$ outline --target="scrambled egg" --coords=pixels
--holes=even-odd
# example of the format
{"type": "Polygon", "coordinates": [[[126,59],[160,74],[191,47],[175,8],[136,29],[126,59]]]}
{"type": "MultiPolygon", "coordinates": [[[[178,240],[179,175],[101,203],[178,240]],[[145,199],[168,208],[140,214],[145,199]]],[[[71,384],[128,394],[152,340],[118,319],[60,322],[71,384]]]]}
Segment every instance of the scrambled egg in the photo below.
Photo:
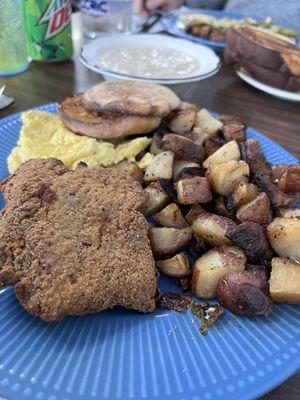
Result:
{"type": "Polygon", "coordinates": [[[106,166],[114,165],[125,159],[131,161],[135,161],[135,156],[145,149],[152,140],[146,137],[141,137],[126,141],[120,144],[116,145],[106,141],[102,141],[76,134],[67,129],[57,115],[46,112],[33,110],[22,114],[22,119],[23,125],[20,133],[20,137],[16,147],[12,151],[7,160],[9,172],[13,173],[19,165],[28,160],[34,158],[42,158],[55,157],[63,161],[66,166],[70,168],[75,168],[80,161],[84,161],[90,167],[101,165],[106,166]]]}

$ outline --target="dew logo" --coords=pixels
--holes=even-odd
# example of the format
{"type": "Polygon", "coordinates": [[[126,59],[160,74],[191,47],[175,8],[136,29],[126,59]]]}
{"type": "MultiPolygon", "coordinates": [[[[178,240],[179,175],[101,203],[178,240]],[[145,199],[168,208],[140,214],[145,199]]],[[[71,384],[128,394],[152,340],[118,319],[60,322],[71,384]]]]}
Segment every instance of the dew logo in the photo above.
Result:
{"type": "Polygon", "coordinates": [[[49,39],[53,37],[62,31],[68,24],[70,20],[71,16],[72,9],[71,4],[71,0],[52,0],[49,4],[38,22],[38,26],[39,25],[46,23],[48,24],[44,39],[45,40],[49,39]]]}

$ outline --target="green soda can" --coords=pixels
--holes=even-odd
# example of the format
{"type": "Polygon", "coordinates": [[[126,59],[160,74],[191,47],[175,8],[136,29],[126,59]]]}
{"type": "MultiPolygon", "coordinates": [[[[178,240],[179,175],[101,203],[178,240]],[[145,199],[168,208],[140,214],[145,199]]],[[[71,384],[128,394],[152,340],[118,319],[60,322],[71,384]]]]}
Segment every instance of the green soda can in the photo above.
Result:
{"type": "Polygon", "coordinates": [[[72,7],[71,0],[24,0],[26,32],[28,52],[30,57],[35,60],[42,61],[60,61],[70,59],[73,55],[73,49],[71,33],[71,19],[72,7]]]}

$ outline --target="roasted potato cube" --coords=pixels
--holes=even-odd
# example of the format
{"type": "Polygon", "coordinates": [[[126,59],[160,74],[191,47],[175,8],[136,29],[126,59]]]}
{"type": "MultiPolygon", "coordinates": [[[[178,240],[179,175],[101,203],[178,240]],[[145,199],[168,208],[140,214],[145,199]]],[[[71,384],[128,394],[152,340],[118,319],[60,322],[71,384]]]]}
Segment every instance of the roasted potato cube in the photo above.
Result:
{"type": "Polygon", "coordinates": [[[203,132],[202,128],[198,127],[194,127],[192,131],[185,133],[185,135],[184,136],[199,145],[203,145],[206,140],[210,137],[208,134],[203,132]]]}
{"type": "Polygon", "coordinates": [[[242,249],[249,260],[254,261],[260,261],[261,259],[270,260],[273,254],[268,242],[265,229],[257,223],[251,221],[247,221],[233,228],[228,228],[226,235],[234,244],[238,246],[242,249]]]}
{"type": "Polygon", "coordinates": [[[169,151],[173,152],[176,156],[189,161],[198,162],[202,162],[205,157],[205,154],[203,146],[199,145],[191,140],[185,137],[179,135],[173,134],[166,134],[163,138],[162,144],[161,146],[164,151],[169,151]]]}
{"type": "Polygon", "coordinates": [[[151,227],[149,230],[149,237],[151,244],[153,253],[155,257],[159,258],[163,258],[171,256],[175,254],[179,249],[188,244],[192,236],[192,228],[185,228],[181,229],[160,227],[151,227]]]}
{"type": "Polygon", "coordinates": [[[190,178],[182,179],[175,183],[175,188],[177,192],[177,197],[180,204],[190,205],[198,203],[209,203],[212,199],[212,195],[209,184],[208,180],[204,177],[194,176],[196,177],[190,178]]]}
{"type": "Polygon", "coordinates": [[[197,177],[203,177],[205,174],[205,169],[200,167],[189,167],[182,169],[176,176],[176,177],[174,180],[174,184],[182,179],[197,177]]]}
{"type": "Polygon", "coordinates": [[[143,214],[147,216],[155,213],[159,211],[167,205],[169,201],[169,197],[162,187],[160,183],[158,182],[151,182],[144,190],[148,195],[148,199],[146,203],[143,205],[141,210],[143,214]]]}
{"type": "Polygon", "coordinates": [[[287,218],[300,218],[300,208],[296,209],[287,209],[281,208],[279,209],[278,209],[276,214],[278,217],[287,218]]]}
{"type": "Polygon", "coordinates": [[[266,289],[266,281],[264,273],[258,270],[253,270],[251,271],[246,271],[228,274],[219,280],[216,291],[216,297],[222,306],[234,313],[239,315],[246,316],[269,315],[272,311],[272,302],[266,289]]]}
{"type": "Polygon", "coordinates": [[[144,155],[138,163],[137,163],[140,169],[144,171],[144,169],[145,171],[154,157],[154,155],[148,152],[144,154],[144,155]]]}
{"type": "Polygon", "coordinates": [[[258,171],[263,174],[268,174],[271,170],[264,157],[261,152],[260,143],[258,140],[253,139],[249,139],[241,143],[241,150],[242,158],[249,166],[251,174],[255,175],[258,171]]]}
{"type": "Polygon", "coordinates": [[[221,115],[217,118],[224,124],[222,129],[223,133],[224,136],[226,140],[235,140],[239,143],[240,143],[246,140],[246,126],[244,122],[239,117],[228,115],[221,115]]]}
{"type": "Polygon", "coordinates": [[[198,204],[194,204],[190,209],[188,213],[187,213],[185,217],[189,224],[192,225],[194,221],[198,216],[199,215],[207,212],[198,204]]]}
{"type": "Polygon", "coordinates": [[[173,203],[171,203],[158,213],[153,215],[153,218],[155,222],[164,227],[177,228],[184,228],[189,226],[177,204],[173,203]]]}
{"type": "Polygon", "coordinates": [[[272,259],[272,267],[271,274],[269,282],[270,294],[272,299],[277,302],[284,303],[296,304],[300,305],[300,263],[293,260],[284,258],[277,257],[272,259]]]}
{"type": "Polygon", "coordinates": [[[197,260],[193,270],[192,281],[191,285],[193,293],[200,298],[209,299],[215,297],[216,290],[219,280],[230,273],[235,272],[244,272],[246,259],[242,251],[238,247],[232,246],[222,246],[224,247],[215,248],[209,251],[197,260]]]}
{"type": "Polygon", "coordinates": [[[281,218],[277,217],[271,222],[267,228],[267,233],[269,241],[272,247],[277,254],[282,257],[290,257],[295,259],[300,262],[300,218],[281,218]]]}
{"type": "Polygon", "coordinates": [[[203,167],[208,168],[209,166],[227,162],[232,160],[239,161],[241,157],[239,147],[236,141],[231,141],[225,144],[206,159],[203,163],[203,167]]]}
{"type": "Polygon", "coordinates": [[[173,164],[173,179],[175,180],[178,174],[183,170],[187,168],[200,168],[200,164],[198,163],[188,161],[181,159],[175,157],[173,164]]]}
{"type": "Polygon", "coordinates": [[[172,112],[171,118],[168,122],[167,127],[172,131],[178,134],[183,134],[191,130],[195,122],[197,113],[195,109],[189,108],[191,109],[182,109],[172,112]]]}
{"type": "Polygon", "coordinates": [[[286,193],[296,193],[300,192],[300,164],[296,165],[274,165],[272,168],[272,176],[275,177],[275,182],[279,188],[281,190],[286,193]]]}
{"type": "Polygon", "coordinates": [[[242,182],[247,182],[249,175],[249,166],[243,161],[237,161],[233,160],[228,162],[209,166],[209,167],[206,173],[206,176],[208,179],[214,192],[218,194],[223,196],[227,196],[233,192],[236,186],[242,182]]]}
{"type": "Polygon", "coordinates": [[[188,255],[184,252],[182,252],[169,259],[162,260],[156,261],[156,266],[160,273],[169,276],[177,278],[185,277],[191,275],[192,270],[189,262],[188,255]]]}
{"type": "Polygon", "coordinates": [[[137,181],[141,184],[143,183],[144,175],[141,169],[138,164],[134,163],[131,163],[125,160],[116,165],[115,168],[130,175],[137,181]]]}
{"type": "Polygon", "coordinates": [[[165,179],[172,179],[172,170],[174,155],[171,151],[164,151],[154,156],[154,157],[151,161],[146,169],[144,178],[145,182],[149,182],[158,180],[162,178],[165,179]]]}
{"type": "Polygon", "coordinates": [[[236,209],[243,205],[248,203],[256,198],[259,194],[259,190],[257,186],[251,183],[243,182],[241,184],[237,185],[232,194],[228,196],[226,203],[226,206],[230,213],[235,213],[236,209]]]}
{"type": "Polygon", "coordinates": [[[193,222],[192,227],[193,231],[199,236],[203,238],[205,242],[213,246],[231,245],[232,241],[226,236],[228,230],[236,227],[235,222],[228,218],[214,214],[204,212],[199,214],[193,222]]]}
{"type": "Polygon", "coordinates": [[[240,222],[251,221],[256,222],[262,225],[266,225],[270,223],[272,219],[272,213],[269,199],[266,193],[260,193],[256,198],[248,203],[243,205],[237,210],[236,217],[240,222]]]}
{"type": "Polygon", "coordinates": [[[217,119],[212,116],[206,109],[200,109],[202,110],[198,111],[195,124],[195,128],[200,128],[203,132],[203,133],[207,134],[211,136],[216,134],[218,130],[222,129],[223,125],[223,123],[217,119]]]}
{"type": "Polygon", "coordinates": [[[272,180],[270,175],[265,173],[259,169],[258,172],[255,173],[254,178],[255,183],[267,194],[270,200],[272,207],[277,208],[289,208],[294,206],[297,200],[297,194],[286,194],[280,190],[276,184],[272,180]]]}

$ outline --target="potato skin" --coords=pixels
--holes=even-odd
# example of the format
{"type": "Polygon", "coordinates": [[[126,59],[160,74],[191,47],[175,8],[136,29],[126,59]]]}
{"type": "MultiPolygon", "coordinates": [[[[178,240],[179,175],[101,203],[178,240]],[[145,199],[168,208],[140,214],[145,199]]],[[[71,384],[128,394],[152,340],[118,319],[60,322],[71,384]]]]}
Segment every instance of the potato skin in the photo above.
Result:
{"type": "Polygon", "coordinates": [[[243,161],[238,161],[232,160],[225,163],[210,165],[207,170],[205,175],[208,179],[214,192],[222,196],[227,196],[231,194],[234,190],[236,186],[242,182],[247,182],[249,175],[249,168],[248,164],[243,161]]]}
{"type": "Polygon", "coordinates": [[[272,302],[266,290],[266,282],[263,273],[259,275],[260,271],[246,271],[242,272],[229,274],[219,280],[216,291],[216,297],[222,306],[234,313],[243,316],[269,315],[272,311],[272,302]]]}
{"type": "Polygon", "coordinates": [[[212,195],[209,184],[208,180],[204,177],[194,176],[195,177],[178,180],[175,185],[175,188],[177,192],[177,197],[180,204],[186,205],[190,205],[200,203],[209,203],[212,199],[212,195]]]}
{"type": "Polygon", "coordinates": [[[247,221],[235,227],[228,229],[226,236],[234,243],[242,249],[249,260],[254,261],[260,261],[260,259],[266,259],[270,260],[273,254],[273,253],[268,243],[265,229],[257,223],[251,221],[247,221]]]}
{"type": "Polygon", "coordinates": [[[256,198],[248,203],[243,205],[237,210],[236,217],[240,222],[251,221],[255,222],[262,225],[268,225],[272,220],[272,213],[269,199],[266,193],[260,193],[256,198]]]}
{"type": "Polygon", "coordinates": [[[193,270],[192,280],[191,285],[193,293],[198,297],[208,299],[214,298],[218,282],[223,276],[233,272],[240,272],[244,270],[246,258],[241,250],[234,246],[221,246],[223,247],[214,248],[210,250],[197,260],[193,270]]]}
{"type": "Polygon", "coordinates": [[[198,144],[187,138],[176,134],[165,134],[161,146],[162,150],[173,152],[176,156],[188,161],[197,162],[202,162],[205,157],[205,152],[203,146],[198,144]]]}

